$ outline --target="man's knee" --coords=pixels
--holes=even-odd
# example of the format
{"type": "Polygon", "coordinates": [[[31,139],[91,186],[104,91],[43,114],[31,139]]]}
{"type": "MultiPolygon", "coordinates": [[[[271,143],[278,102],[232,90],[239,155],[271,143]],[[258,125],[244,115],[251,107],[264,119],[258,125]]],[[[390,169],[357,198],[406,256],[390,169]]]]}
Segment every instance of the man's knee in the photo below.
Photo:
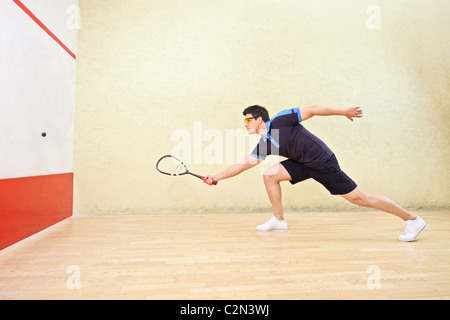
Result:
{"type": "Polygon", "coordinates": [[[359,196],[353,198],[349,201],[359,206],[366,207],[370,206],[369,205],[367,199],[367,197],[363,195],[359,195],[359,196]]]}
{"type": "Polygon", "coordinates": [[[265,183],[272,182],[277,182],[277,177],[273,170],[270,170],[273,168],[268,168],[263,174],[263,178],[265,183]]]}
{"type": "Polygon", "coordinates": [[[365,207],[369,207],[371,206],[370,201],[370,195],[366,194],[366,193],[359,190],[357,192],[353,192],[350,194],[343,197],[352,203],[355,204],[359,206],[365,207]]]}

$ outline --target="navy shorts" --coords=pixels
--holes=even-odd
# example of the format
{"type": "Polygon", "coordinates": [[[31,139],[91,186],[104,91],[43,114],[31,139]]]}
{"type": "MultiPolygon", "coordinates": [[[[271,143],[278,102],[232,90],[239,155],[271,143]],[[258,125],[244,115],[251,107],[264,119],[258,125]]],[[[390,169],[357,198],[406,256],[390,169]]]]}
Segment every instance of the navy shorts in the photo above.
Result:
{"type": "Polygon", "coordinates": [[[358,185],[342,171],[334,154],[326,161],[322,164],[316,167],[308,167],[303,164],[290,159],[282,162],[281,163],[291,176],[292,180],[290,181],[293,185],[302,181],[312,178],[320,183],[333,195],[344,195],[354,190],[358,185]]]}

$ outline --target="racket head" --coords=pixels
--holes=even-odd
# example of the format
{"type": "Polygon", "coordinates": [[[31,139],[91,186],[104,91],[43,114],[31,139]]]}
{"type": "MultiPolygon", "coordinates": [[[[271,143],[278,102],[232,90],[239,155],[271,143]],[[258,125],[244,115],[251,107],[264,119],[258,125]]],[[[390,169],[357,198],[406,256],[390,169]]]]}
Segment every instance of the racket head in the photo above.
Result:
{"type": "Polygon", "coordinates": [[[156,168],[160,173],[167,175],[174,176],[178,176],[182,175],[189,174],[189,171],[188,171],[186,166],[182,161],[175,157],[171,155],[167,155],[162,157],[157,161],[156,168]]]}
{"type": "MultiPolygon", "coordinates": [[[[160,158],[156,164],[156,168],[160,173],[171,176],[179,176],[188,174],[196,177],[205,181],[206,177],[193,173],[188,170],[186,165],[179,159],[171,155],[167,155],[160,158]]],[[[218,181],[213,181],[213,185],[217,185],[218,181]]]]}

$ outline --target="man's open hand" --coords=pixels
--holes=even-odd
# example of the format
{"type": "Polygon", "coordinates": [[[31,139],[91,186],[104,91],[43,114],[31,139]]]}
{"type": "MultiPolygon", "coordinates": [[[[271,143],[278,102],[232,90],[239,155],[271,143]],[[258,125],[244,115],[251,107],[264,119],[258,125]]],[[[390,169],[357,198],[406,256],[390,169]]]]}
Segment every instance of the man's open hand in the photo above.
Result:
{"type": "Polygon", "coordinates": [[[346,109],[345,115],[349,120],[353,121],[353,118],[362,118],[363,114],[363,113],[362,109],[358,106],[359,107],[351,107],[346,109]]]}

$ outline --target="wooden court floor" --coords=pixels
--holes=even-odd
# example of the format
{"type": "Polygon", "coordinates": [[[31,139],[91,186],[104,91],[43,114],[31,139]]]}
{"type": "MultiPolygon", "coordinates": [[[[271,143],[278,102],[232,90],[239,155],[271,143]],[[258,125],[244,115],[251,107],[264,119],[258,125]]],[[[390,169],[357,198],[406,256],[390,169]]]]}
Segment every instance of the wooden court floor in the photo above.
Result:
{"type": "Polygon", "coordinates": [[[244,299],[290,300],[295,299],[450,299],[450,211],[429,211],[417,213],[429,223],[429,227],[416,242],[404,243],[397,241],[397,235],[403,232],[403,221],[386,213],[368,212],[290,213],[286,215],[289,223],[289,232],[255,232],[256,225],[265,222],[270,216],[266,214],[201,214],[118,216],[75,216],[0,252],[0,300],[20,299],[244,299]]]}

